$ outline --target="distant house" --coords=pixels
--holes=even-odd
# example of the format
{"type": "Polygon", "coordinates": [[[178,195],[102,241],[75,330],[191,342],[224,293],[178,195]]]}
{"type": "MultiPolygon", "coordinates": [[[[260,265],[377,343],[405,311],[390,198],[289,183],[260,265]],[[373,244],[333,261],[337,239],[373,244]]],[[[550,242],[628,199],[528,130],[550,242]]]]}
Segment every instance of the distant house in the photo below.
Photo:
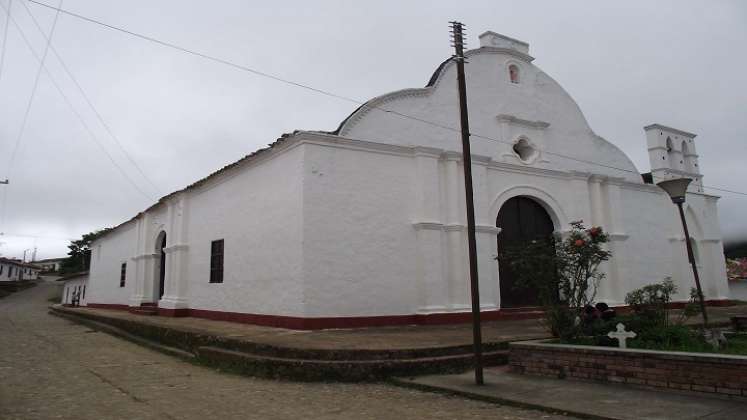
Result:
{"type": "Polygon", "coordinates": [[[747,257],[741,258],[727,259],[726,263],[727,267],[727,276],[730,281],[747,280],[747,257]]]}
{"type": "Polygon", "coordinates": [[[33,264],[25,263],[21,260],[4,258],[0,257],[0,282],[31,280],[37,279],[41,268],[33,264]]]}
{"type": "Polygon", "coordinates": [[[57,272],[60,270],[62,262],[66,259],[64,258],[51,258],[49,259],[45,259],[31,262],[31,263],[40,267],[42,272],[57,272]]]}
{"type": "Polygon", "coordinates": [[[61,303],[64,305],[72,305],[76,294],[78,298],[77,306],[86,306],[86,288],[88,281],[88,273],[86,270],[85,272],[75,273],[57,280],[65,283],[62,293],[61,303]]]}

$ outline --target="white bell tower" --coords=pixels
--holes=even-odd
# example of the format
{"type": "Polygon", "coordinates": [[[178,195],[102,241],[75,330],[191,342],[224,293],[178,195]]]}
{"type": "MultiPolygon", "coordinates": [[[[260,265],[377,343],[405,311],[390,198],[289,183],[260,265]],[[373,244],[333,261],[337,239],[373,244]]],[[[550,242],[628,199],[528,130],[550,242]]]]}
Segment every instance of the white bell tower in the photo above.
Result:
{"type": "Polygon", "coordinates": [[[695,192],[703,192],[703,187],[695,144],[695,134],[676,129],[658,124],[654,124],[644,127],[646,134],[652,175],[654,183],[673,178],[693,178],[689,190],[695,192]]]}

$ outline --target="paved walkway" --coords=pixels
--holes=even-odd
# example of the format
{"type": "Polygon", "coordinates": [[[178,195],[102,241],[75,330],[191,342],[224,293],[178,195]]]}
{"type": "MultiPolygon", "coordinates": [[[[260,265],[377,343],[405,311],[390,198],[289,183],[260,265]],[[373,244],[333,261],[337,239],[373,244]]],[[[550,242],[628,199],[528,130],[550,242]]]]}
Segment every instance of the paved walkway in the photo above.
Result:
{"type": "Polygon", "coordinates": [[[47,314],[47,298],[53,294],[57,284],[41,283],[35,287],[0,300],[0,420],[19,419],[138,419],[359,419],[556,419],[567,418],[538,411],[503,406],[378,384],[295,383],[272,381],[226,374],[185,362],[47,314]]]}
{"type": "Polygon", "coordinates": [[[595,418],[632,420],[651,419],[706,419],[711,420],[726,419],[730,420],[744,418],[747,411],[747,403],[720,399],[638,389],[619,385],[554,379],[506,373],[506,367],[486,369],[484,373],[485,386],[474,385],[474,372],[458,375],[436,375],[398,380],[403,384],[431,390],[456,394],[478,399],[507,403],[528,407],[545,407],[563,412],[581,414],[595,418]]]}
{"type": "MultiPolygon", "coordinates": [[[[346,350],[363,349],[374,350],[419,349],[439,347],[468,346],[472,344],[472,324],[380,327],[349,329],[302,331],[260,326],[190,317],[170,317],[137,315],[126,311],[94,308],[67,308],[76,311],[93,313],[116,318],[135,320],[139,322],[177,329],[184,329],[209,335],[222,336],[280,347],[311,349],[323,349],[346,350]]],[[[508,320],[484,322],[482,328],[484,342],[506,342],[545,338],[549,336],[540,319],[530,319],[528,320],[508,320]]],[[[709,318],[713,324],[726,324],[730,322],[729,317],[736,315],[747,315],[747,304],[727,307],[708,307],[709,318]]],[[[693,324],[701,322],[699,317],[693,317],[688,322],[693,324]]]]}

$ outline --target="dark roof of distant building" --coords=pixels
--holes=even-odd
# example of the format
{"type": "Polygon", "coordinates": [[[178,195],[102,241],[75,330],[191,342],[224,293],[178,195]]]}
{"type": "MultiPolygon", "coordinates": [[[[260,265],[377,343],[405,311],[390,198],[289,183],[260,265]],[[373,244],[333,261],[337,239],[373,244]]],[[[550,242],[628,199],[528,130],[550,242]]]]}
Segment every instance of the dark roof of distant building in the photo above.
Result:
{"type": "Polygon", "coordinates": [[[10,258],[0,257],[0,263],[10,264],[23,267],[35,269],[39,269],[41,268],[31,263],[27,263],[22,261],[23,260],[14,259],[10,258]]]}
{"type": "Polygon", "coordinates": [[[38,264],[41,263],[47,263],[61,261],[67,258],[65,257],[60,257],[56,258],[50,258],[33,261],[31,262],[34,263],[38,264]]]}

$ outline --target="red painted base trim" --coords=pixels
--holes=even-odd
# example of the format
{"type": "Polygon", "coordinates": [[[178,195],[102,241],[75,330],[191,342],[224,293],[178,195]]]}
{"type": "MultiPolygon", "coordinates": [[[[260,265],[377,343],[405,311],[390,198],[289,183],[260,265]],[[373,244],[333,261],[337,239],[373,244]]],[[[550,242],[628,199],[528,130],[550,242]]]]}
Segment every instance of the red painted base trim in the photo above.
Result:
{"type": "MultiPolygon", "coordinates": [[[[722,300],[706,300],[706,306],[713,307],[718,307],[733,306],[733,301],[726,299],[722,300]]],[[[689,302],[671,302],[666,306],[670,309],[683,309],[689,302]]],[[[626,314],[631,312],[631,307],[627,305],[613,307],[619,313],[626,314]]]]}
{"type": "MultiPolygon", "coordinates": [[[[158,315],[174,317],[195,317],[213,320],[234,322],[273,327],[300,330],[310,330],[340,328],[356,328],[411,325],[435,325],[469,323],[472,319],[471,312],[420,314],[404,315],[345,317],[327,317],[309,318],[275,315],[255,314],[184,308],[178,309],[158,308],[158,315]]],[[[543,314],[539,308],[510,308],[502,310],[481,311],[481,317],[483,321],[490,321],[532,319],[542,318],[543,314]]],[[[88,306],[93,308],[131,310],[137,308],[118,304],[103,304],[89,303],[88,306]]],[[[732,303],[728,300],[712,300],[707,302],[707,306],[728,306],[732,303]]],[[[674,308],[683,308],[685,303],[677,302],[670,305],[674,308]]],[[[615,308],[620,312],[627,312],[631,308],[623,306],[615,308]]]]}
{"type": "Polygon", "coordinates": [[[128,305],[120,304],[113,304],[91,303],[87,303],[87,306],[93,308],[108,309],[127,310],[130,308],[128,305]]]}
{"type": "Polygon", "coordinates": [[[158,315],[162,316],[175,317],[185,317],[190,316],[191,309],[185,308],[176,309],[162,308],[157,308],[158,315]]]}

